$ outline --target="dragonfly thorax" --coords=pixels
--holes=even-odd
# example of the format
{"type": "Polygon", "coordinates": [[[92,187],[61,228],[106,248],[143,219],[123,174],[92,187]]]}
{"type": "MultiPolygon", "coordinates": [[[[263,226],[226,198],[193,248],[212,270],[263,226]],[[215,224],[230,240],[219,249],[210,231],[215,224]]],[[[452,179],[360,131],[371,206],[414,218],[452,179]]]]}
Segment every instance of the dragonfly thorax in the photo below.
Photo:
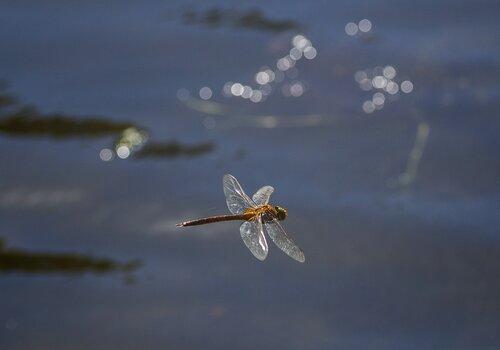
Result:
{"type": "Polygon", "coordinates": [[[286,219],[287,215],[287,210],[281,207],[268,204],[266,204],[256,207],[252,207],[245,210],[244,215],[248,216],[247,220],[253,217],[258,215],[262,215],[265,221],[267,220],[271,220],[275,218],[281,221],[286,219]]]}

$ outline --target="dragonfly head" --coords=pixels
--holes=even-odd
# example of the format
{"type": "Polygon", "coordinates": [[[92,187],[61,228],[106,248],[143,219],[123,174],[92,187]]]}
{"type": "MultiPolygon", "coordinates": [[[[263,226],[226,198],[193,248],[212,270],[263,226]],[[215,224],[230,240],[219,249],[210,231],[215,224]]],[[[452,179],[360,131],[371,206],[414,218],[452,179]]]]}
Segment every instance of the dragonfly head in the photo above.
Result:
{"type": "Polygon", "coordinates": [[[274,207],[276,211],[277,219],[281,221],[286,219],[287,215],[287,210],[285,208],[278,206],[276,206],[274,207]]]}

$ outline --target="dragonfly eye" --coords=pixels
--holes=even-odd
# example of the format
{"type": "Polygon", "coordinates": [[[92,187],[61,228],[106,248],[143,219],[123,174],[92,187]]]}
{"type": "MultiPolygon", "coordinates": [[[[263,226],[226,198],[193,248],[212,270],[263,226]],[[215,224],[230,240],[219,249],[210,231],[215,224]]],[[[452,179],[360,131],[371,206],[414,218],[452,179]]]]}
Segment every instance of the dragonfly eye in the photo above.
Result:
{"type": "Polygon", "coordinates": [[[281,221],[286,219],[287,215],[287,210],[279,206],[275,206],[275,208],[277,215],[277,219],[281,221]]]}

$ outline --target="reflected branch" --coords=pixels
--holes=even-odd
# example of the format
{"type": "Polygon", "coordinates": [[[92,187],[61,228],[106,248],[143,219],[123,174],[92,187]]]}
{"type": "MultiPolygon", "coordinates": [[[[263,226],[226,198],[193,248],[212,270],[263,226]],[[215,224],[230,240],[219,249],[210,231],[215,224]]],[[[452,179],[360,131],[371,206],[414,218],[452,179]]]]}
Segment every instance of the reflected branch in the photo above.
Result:
{"type": "Polygon", "coordinates": [[[408,156],[405,170],[394,179],[391,179],[388,183],[389,187],[406,187],[412,184],[416,179],[419,165],[423,156],[425,148],[427,144],[430,131],[430,125],[425,121],[418,118],[418,122],[416,134],[414,144],[408,156]]]}
{"type": "Polygon", "coordinates": [[[152,142],[147,144],[141,149],[135,153],[135,157],[140,158],[172,158],[184,156],[188,157],[192,157],[202,155],[213,151],[215,147],[213,143],[209,142],[202,143],[191,145],[186,145],[175,141],[162,143],[160,142],[152,142]]]}
{"type": "Polygon", "coordinates": [[[96,116],[84,118],[78,118],[74,116],[62,113],[55,113],[45,114],[40,112],[36,107],[19,103],[15,97],[5,91],[5,86],[0,86],[0,132],[9,135],[20,137],[33,137],[43,136],[57,138],[68,138],[81,137],[96,138],[119,134],[128,128],[134,126],[132,123],[115,121],[96,116]]]}
{"type": "Polygon", "coordinates": [[[16,249],[6,249],[4,243],[0,238],[0,272],[50,273],[62,273],[79,274],[88,272],[97,273],[124,272],[131,272],[137,269],[140,265],[140,261],[133,261],[125,263],[120,263],[110,259],[102,258],[96,258],[80,254],[62,253],[39,253],[16,249]]]}
{"type": "Polygon", "coordinates": [[[290,30],[295,30],[300,29],[300,25],[296,21],[290,20],[277,20],[268,18],[261,10],[257,9],[250,10],[243,12],[236,10],[226,10],[214,7],[203,12],[197,12],[191,9],[184,12],[182,16],[184,24],[195,25],[201,25],[212,28],[228,25],[239,28],[252,29],[277,33],[290,30]]]}
{"type": "Polygon", "coordinates": [[[199,156],[212,151],[215,146],[211,143],[203,143],[192,145],[184,145],[175,141],[168,142],[150,143],[147,131],[143,128],[128,122],[115,121],[99,117],[78,118],[67,114],[59,113],[43,114],[34,107],[18,103],[14,97],[7,93],[0,81],[0,133],[16,137],[50,137],[55,139],[82,138],[91,138],[114,137],[113,147],[101,149],[99,156],[104,161],[110,161],[116,156],[121,159],[132,158],[170,158],[182,156],[199,156]]]}
{"type": "Polygon", "coordinates": [[[117,122],[99,118],[77,119],[64,114],[56,114],[42,115],[33,107],[24,107],[4,118],[0,119],[0,132],[7,134],[18,136],[45,136],[57,138],[85,137],[96,138],[117,134],[127,128],[131,127],[132,123],[117,122]]]}

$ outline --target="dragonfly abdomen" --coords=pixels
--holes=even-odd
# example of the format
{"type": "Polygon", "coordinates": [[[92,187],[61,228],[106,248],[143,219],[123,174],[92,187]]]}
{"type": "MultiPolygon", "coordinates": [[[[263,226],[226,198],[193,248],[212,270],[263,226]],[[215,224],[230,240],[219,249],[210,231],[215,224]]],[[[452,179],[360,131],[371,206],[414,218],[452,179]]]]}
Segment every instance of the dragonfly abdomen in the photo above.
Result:
{"type": "Polygon", "coordinates": [[[199,219],[183,222],[176,225],[180,227],[189,226],[193,226],[206,224],[218,222],[229,221],[245,221],[250,219],[253,215],[245,214],[240,214],[236,215],[223,215],[215,216],[199,219]]]}

